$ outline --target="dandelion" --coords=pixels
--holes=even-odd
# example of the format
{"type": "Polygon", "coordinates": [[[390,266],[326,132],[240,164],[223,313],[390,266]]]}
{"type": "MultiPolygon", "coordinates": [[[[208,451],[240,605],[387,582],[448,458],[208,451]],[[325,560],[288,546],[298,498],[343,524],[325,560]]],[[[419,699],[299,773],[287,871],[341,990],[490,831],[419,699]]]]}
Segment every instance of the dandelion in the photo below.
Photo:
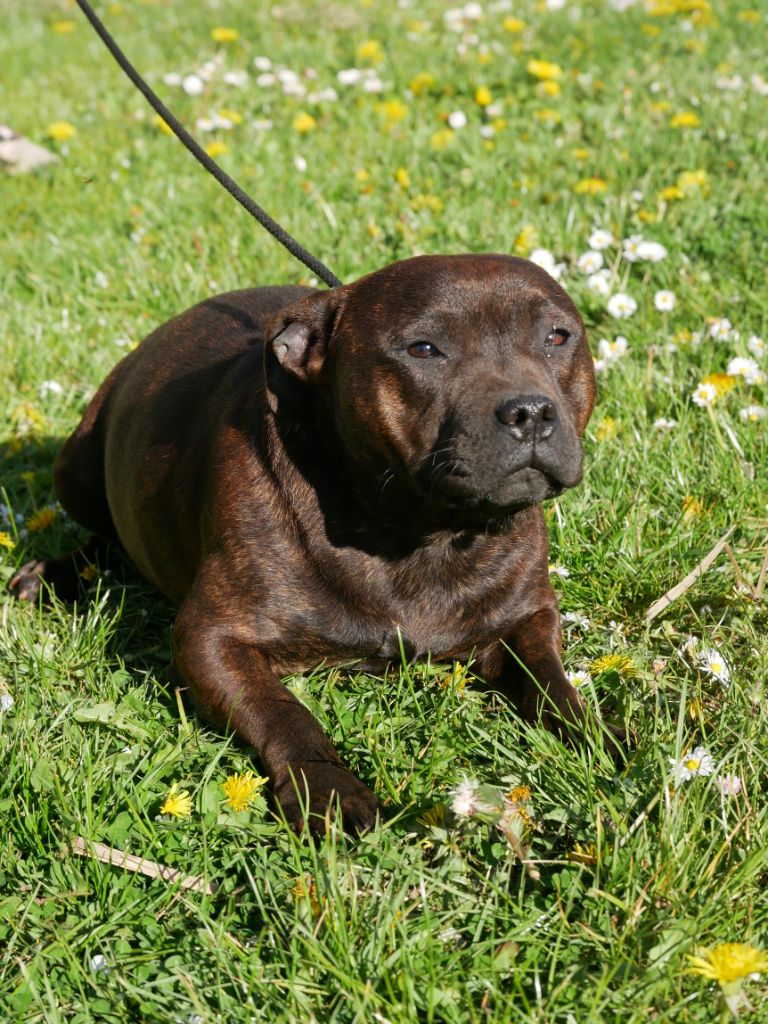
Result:
{"type": "Polygon", "coordinates": [[[614,673],[619,675],[626,679],[636,678],[639,674],[638,669],[630,657],[616,653],[603,655],[593,661],[590,667],[591,671],[597,674],[605,674],[614,673]]]}
{"type": "Polygon", "coordinates": [[[0,548],[4,548],[10,550],[14,548],[16,543],[13,537],[7,531],[0,531],[0,548]]]}
{"type": "Polygon", "coordinates": [[[408,105],[397,99],[391,99],[379,105],[379,111],[384,117],[386,122],[390,124],[403,121],[407,115],[409,110],[408,105]]]}
{"type": "Polygon", "coordinates": [[[160,812],[179,819],[183,819],[191,816],[192,806],[192,802],[188,790],[179,790],[179,783],[173,783],[163,803],[160,808],[160,812]]]}
{"type": "Polygon", "coordinates": [[[400,166],[395,173],[395,179],[398,185],[403,189],[408,189],[411,185],[411,179],[406,169],[400,166]]]}
{"type": "Polygon", "coordinates": [[[718,395],[718,391],[713,383],[700,382],[694,390],[691,395],[693,403],[700,407],[706,407],[711,406],[717,401],[718,395]]]}
{"type": "Polygon", "coordinates": [[[679,201],[685,198],[685,193],[679,186],[675,185],[667,186],[660,190],[658,197],[660,201],[665,202],[679,201]]]}
{"type": "Polygon", "coordinates": [[[300,134],[306,134],[314,130],[317,125],[317,121],[311,114],[304,112],[299,112],[294,118],[292,124],[293,129],[300,134]]]}
{"type": "Polygon", "coordinates": [[[692,111],[684,111],[676,114],[670,119],[670,127],[677,128],[698,127],[700,123],[700,119],[696,113],[692,111]]]}
{"type": "Polygon", "coordinates": [[[423,827],[432,829],[442,827],[445,821],[446,812],[446,808],[444,804],[439,803],[434,805],[429,809],[422,813],[417,820],[423,827]]]}
{"type": "Polygon", "coordinates": [[[690,963],[689,972],[716,982],[722,987],[763,972],[768,971],[768,957],[759,948],[743,943],[724,943],[709,949],[701,950],[698,956],[686,956],[690,963]]]}
{"type": "Polygon", "coordinates": [[[673,757],[669,759],[675,780],[679,783],[688,781],[697,776],[708,776],[714,772],[714,762],[712,756],[702,746],[697,746],[693,751],[685,753],[679,762],[673,757]]]}
{"type": "Polygon", "coordinates": [[[412,94],[417,96],[427,92],[435,85],[435,78],[430,72],[422,71],[417,74],[409,83],[409,88],[412,94]]]}
{"type": "Polygon", "coordinates": [[[442,129],[434,132],[430,139],[430,145],[433,150],[442,151],[446,149],[452,145],[454,141],[454,133],[448,129],[442,129]]]}
{"type": "Polygon", "coordinates": [[[451,811],[459,817],[471,817],[478,813],[480,809],[480,804],[477,784],[467,779],[466,779],[451,792],[451,811]]]}
{"type": "Polygon", "coordinates": [[[527,72],[533,77],[541,81],[552,80],[558,80],[563,77],[563,73],[562,69],[558,64],[544,60],[530,59],[526,66],[527,72]]]}
{"type": "Polygon", "coordinates": [[[502,26],[506,31],[512,34],[519,34],[525,31],[526,23],[521,19],[516,17],[508,16],[503,19],[502,26]]]}
{"type": "Polygon", "coordinates": [[[235,28],[227,27],[216,27],[211,30],[211,37],[216,43],[224,44],[237,41],[239,37],[239,32],[235,28]]]}
{"type": "Polygon", "coordinates": [[[625,319],[630,317],[637,311],[637,303],[632,297],[625,293],[618,292],[614,294],[609,300],[607,304],[607,310],[610,315],[619,319],[625,319]]]}
{"type": "Polygon", "coordinates": [[[33,533],[42,531],[50,527],[57,520],[57,510],[53,507],[47,506],[26,518],[25,525],[28,530],[33,533]]]}
{"type": "Polygon", "coordinates": [[[727,685],[730,679],[730,671],[728,666],[724,659],[717,649],[707,649],[699,652],[699,664],[702,671],[711,676],[719,680],[723,685],[727,685]]]}
{"type": "Polygon", "coordinates": [[[585,844],[577,842],[566,855],[566,859],[571,862],[580,863],[589,867],[594,867],[598,863],[599,857],[598,851],[596,845],[591,843],[585,844]]]}
{"type": "Polygon", "coordinates": [[[736,378],[730,374],[724,373],[712,373],[703,378],[702,383],[713,385],[717,391],[719,397],[732,390],[736,382],[736,378]]]}
{"type": "Polygon", "coordinates": [[[457,110],[452,112],[448,115],[447,122],[451,129],[455,131],[463,129],[467,123],[467,116],[463,111],[457,110]]]}
{"type": "Polygon", "coordinates": [[[97,566],[93,563],[89,563],[79,573],[80,577],[86,582],[91,582],[98,577],[98,571],[97,566]]]}
{"type": "Polygon", "coordinates": [[[371,64],[379,64],[383,59],[384,55],[381,43],[375,40],[366,40],[357,46],[356,51],[356,58],[364,63],[371,64]]]}
{"type": "Polygon", "coordinates": [[[481,107],[486,108],[493,103],[493,98],[489,89],[485,86],[479,86],[475,92],[475,102],[481,107]]]}
{"type": "Polygon", "coordinates": [[[583,194],[595,196],[604,193],[607,189],[607,184],[603,179],[594,176],[580,180],[574,187],[575,194],[583,194]]]}
{"type": "Polygon", "coordinates": [[[710,190],[709,178],[706,171],[702,169],[698,169],[693,171],[685,171],[680,173],[677,179],[677,185],[685,195],[698,191],[703,195],[707,195],[710,190]]]}
{"type": "Polygon", "coordinates": [[[256,777],[249,771],[243,774],[235,774],[228,776],[221,786],[226,796],[226,801],[231,809],[236,812],[247,810],[256,798],[262,786],[268,781],[267,777],[256,777]]]}
{"type": "Polygon", "coordinates": [[[738,776],[732,775],[718,776],[716,780],[718,788],[722,796],[727,797],[731,797],[739,795],[742,790],[742,781],[738,776]]]}
{"type": "Polygon", "coordinates": [[[515,253],[521,256],[525,256],[538,244],[538,234],[535,227],[531,225],[525,225],[520,232],[514,242],[513,246],[515,253]]]}
{"type": "Polygon", "coordinates": [[[683,498],[682,505],[682,519],[686,522],[690,522],[701,517],[705,511],[705,506],[702,500],[691,495],[687,495],[683,498]]]}
{"type": "Polygon", "coordinates": [[[751,404],[739,410],[739,416],[742,420],[755,423],[766,417],[766,408],[756,404],[751,404]]]}
{"type": "Polygon", "coordinates": [[[76,28],[75,22],[68,20],[60,20],[52,23],[51,26],[52,31],[57,34],[70,34],[74,32],[76,28]]]}
{"type": "Polygon", "coordinates": [[[586,274],[594,274],[603,267],[603,258],[602,253],[598,250],[589,250],[578,257],[576,264],[577,268],[582,272],[586,274]]]}
{"type": "Polygon", "coordinates": [[[53,140],[59,142],[64,142],[74,138],[77,134],[77,130],[74,125],[66,121],[57,121],[50,124],[47,129],[47,135],[53,140]]]}
{"type": "Polygon", "coordinates": [[[615,421],[611,417],[606,417],[598,421],[595,427],[595,436],[598,442],[602,443],[614,437],[618,432],[619,428],[615,421]]]}
{"type": "Polygon", "coordinates": [[[230,152],[230,148],[224,141],[216,140],[204,147],[207,155],[213,159],[227,154],[230,152]]]}
{"type": "Polygon", "coordinates": [[[666,290],[658,290],[654,296],[654,305],[657,310],[663,312],[668,312],[674,309],[677,300],[675,295],[672,291],[666,290]]]}

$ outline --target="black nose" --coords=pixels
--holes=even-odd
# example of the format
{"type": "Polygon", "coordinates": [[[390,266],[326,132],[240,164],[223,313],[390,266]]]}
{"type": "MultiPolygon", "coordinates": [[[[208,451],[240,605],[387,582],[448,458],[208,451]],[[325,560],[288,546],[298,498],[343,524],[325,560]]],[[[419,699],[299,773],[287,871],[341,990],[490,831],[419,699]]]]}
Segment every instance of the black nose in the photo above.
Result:
{"type": "Polygon", "coordinates": [[[522,440],[544,439],[552,433],[557,419],[557,410],[552,400],[542,395],[521,395],[503,400],[496,408],[495,416],[501,424],[510,428],[513,435],[522,440]]]}

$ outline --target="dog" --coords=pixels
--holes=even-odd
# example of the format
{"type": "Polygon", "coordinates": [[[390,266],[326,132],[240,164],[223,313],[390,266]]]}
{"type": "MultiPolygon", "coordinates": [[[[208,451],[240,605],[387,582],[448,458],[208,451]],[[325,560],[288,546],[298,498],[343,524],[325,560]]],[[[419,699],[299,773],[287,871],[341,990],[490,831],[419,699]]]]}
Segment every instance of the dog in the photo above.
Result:
{"type": "Polygon", "coordinates": [[[209,298],[160,327],[118,364],[98,391],[56,461],[56,495],[70,516],[94,535],[78,555],[24,565],[10,584],[20,598],[35,601],[43,581],[66,595],[102,542],[118,543],[143,576],[179,608],[173,629],[173,666],[205,720],[256,749],[287,820],[300,827],[306,811],[316,821],[339,808],[347,831],[372,827],[381,808],[377,796],[345,767],[316,720],[280,681],[324,662],[379,673],[404,651],[409,659],[473,661],[473,671],[508,699],[521,716],[561,734],[584,731],[584,705],[562,668],[559,607],[548,577],[547,537],[540,503],[579,483],[582,473],[582,437],[596,398],[594,371],[582,321],[570,297],[544,269],[512,256],[487,254],[411,257],[329,292],[294,286],[247,289],[209,298]]]}

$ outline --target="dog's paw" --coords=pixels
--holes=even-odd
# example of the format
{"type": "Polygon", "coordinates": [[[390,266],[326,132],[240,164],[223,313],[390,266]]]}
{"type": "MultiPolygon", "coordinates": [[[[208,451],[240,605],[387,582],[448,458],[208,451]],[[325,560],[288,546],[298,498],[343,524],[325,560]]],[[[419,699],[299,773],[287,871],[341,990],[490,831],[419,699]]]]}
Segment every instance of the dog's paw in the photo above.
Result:
{"type": "Polygon", "coordinates": [[[347,833],[358,835],[374,827],[382,811],[381,804],[373,792],[343,766],[330,763],[311,763],[295,764],[275,781],[273,792],[286,820],[299,831],[303,828],[305,813],[310,831],[316,835],[324,834],[326,813],[329,809],[333,818],[340,808],[343,827],[347,833]]]}

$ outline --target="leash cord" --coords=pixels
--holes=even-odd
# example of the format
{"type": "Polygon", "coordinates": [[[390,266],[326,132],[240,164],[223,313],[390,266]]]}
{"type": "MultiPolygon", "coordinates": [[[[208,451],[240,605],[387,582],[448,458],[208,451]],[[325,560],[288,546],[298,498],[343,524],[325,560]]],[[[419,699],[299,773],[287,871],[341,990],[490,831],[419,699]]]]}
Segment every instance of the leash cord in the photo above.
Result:
{"type": "Polygon", "coordinates": [[[331,288],[339,286],[342,282],[320,261],[305,249],[250,197],[238,185],[202,148],[164,104],[136,70],[118,46],[87,0],[75,0],[80,8],[123,71],[181,142],[215,179],[282,245],[295,257],[331,288]]]}

